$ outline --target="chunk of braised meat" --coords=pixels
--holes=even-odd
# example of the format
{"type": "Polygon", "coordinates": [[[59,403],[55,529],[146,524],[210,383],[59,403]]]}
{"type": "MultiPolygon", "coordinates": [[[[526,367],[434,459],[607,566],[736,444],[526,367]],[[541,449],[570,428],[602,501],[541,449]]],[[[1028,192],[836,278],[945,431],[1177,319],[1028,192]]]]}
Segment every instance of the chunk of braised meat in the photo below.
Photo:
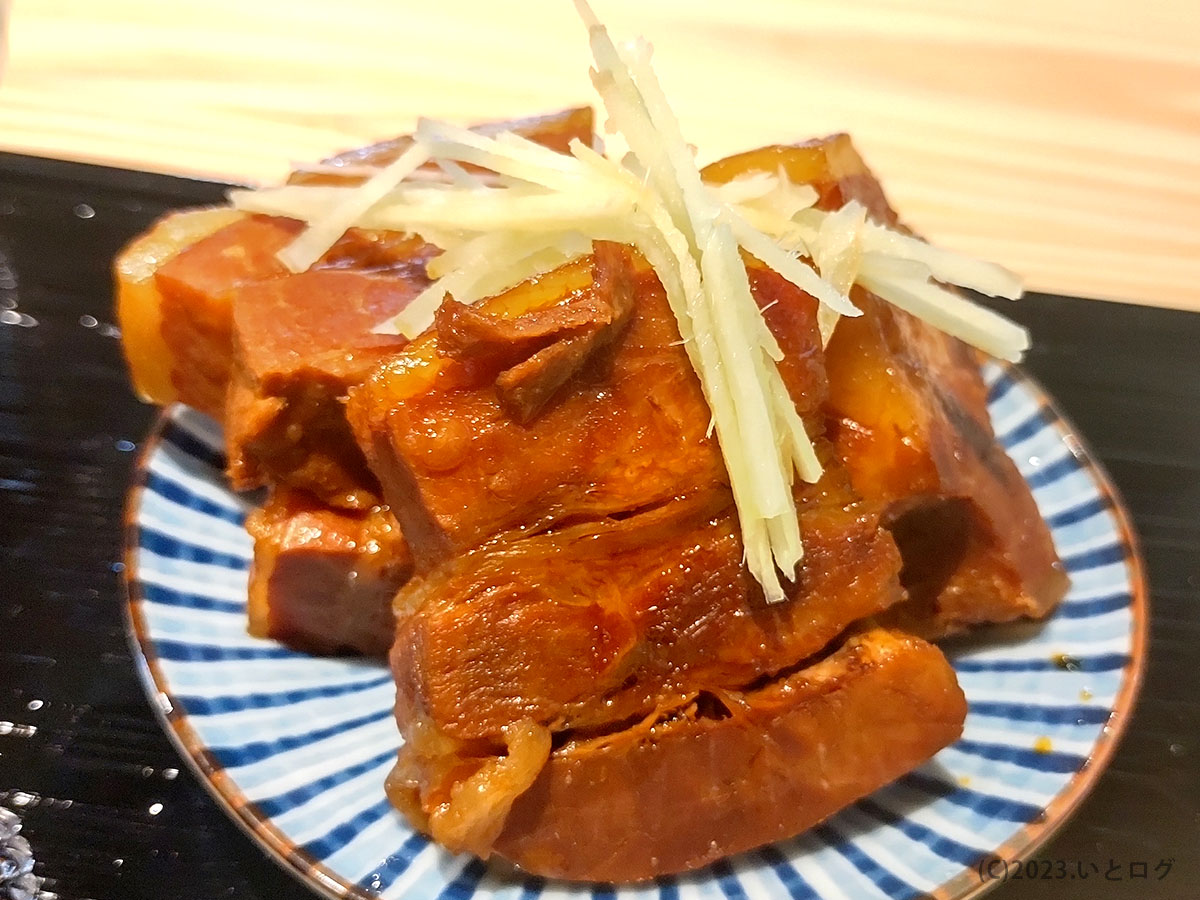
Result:
{"type": "MultiPolygon", "coordinates": [[[[437,327],[414,341],[351,394],[348,410],[354,431],[410,541],[418,569],[428,569],[509,529],[541,530],[558,523],[590,519],[647,508],[685,494],[727,484],[728,477],[715,440],[709,433],[711,415],[658,278],[642,258],[628,250],[607,250],[598,242],[599,255],[567,265],[464,311],[451,304],[437,327]],[[623,292],[633,295],[632,310],[625,320],[623,292]]],[[[751,259],[753,292],[785,354],[780,370],[800,412],[819,434],[826,381],[813,299],[751,259]]]]}
{"type": "Polygon", "coordinates": [[[255,542],[249,587],[250,632],[256,636],[275,639],[296,649],[323,654],[348,652],[377,657],[385,656],[393,641],[395,625],[392,609],[393,596],[411,575],[411,559],[398,525],[386,506],[356,513],[332,509],[302,491],[276,487],[264,506],[247,517],[247,528],[255,542]]]}
{"type": "Polygon", "coordinates": [[[376,334],[375,327],[404,308],[428,283],[424,263],[436,250],[418,238],[389,235],[375,239],[347,237],[331,253],[331,263],[301,273],[242,286],[232,294],[235,357],[225,416],[225,431],[230,477],[235,489],[249,489],[271,481],[306,490],[331,505],[351,509],[365,509],[379,502],[377,483],[353,438],[345,414],[345,394],[408,342],[403,336],[376,334]]]}

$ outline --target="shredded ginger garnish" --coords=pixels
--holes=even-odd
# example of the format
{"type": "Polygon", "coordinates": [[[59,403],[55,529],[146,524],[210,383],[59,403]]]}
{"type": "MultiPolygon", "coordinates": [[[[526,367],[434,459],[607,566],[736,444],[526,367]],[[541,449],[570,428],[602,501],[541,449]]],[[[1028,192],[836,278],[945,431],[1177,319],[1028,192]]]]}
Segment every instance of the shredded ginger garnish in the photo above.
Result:
{"type": "Polygon", "coordinates": [[[840,317],[862,315],[847,296],[854,284],[994,356],[1016,362],[1030,343],[1024,328],[943,288],[938,282],[1014,299],[1022,293],[1018,278],[998,266],[946,251],[871,221],[854,201],[831,213],[815,209],[816,192],[777,173],[755,172],[721,185],[705,185],[650,63],[651,47],[642,38],[616,46],[584,0],[575,0],[588,32],[595,67],[591,77],[608,115],[608,131],[620,134],[631,151],[616,161],[575,140],[565,155],[511,133],[486,133],[422,119],[409,150],[355,187],[297,185],[231,192],[230,199],[240,210],[305,220],[310,226],[278,256],[293,271],[303,271],[317,261],[349,227],[415,232],[445,251],[428,265],[433,283],[395,317],[377,326],[376,332],[415,336],[426,329],[447,293],[464,303],[476,302],[589,253],[593,239],[620,241],[635,246],[657,272],[678,325],[682,344],[702,385],[737,507],[747,566],[771,603],[786,599],[780,576],[793,581],[804,551],[792,488],[795,475],[810,483],[820,479],[822,468],[776,366],[783,355],[751,293],[741,248],[818,300],[818,327],[826,343],[840,317]],[[419,168],[429,161],[441,168],[444,180],[433,181],[419,168]],[[473,175],[463,164],[486,168],[492,175],[473,175]]]}

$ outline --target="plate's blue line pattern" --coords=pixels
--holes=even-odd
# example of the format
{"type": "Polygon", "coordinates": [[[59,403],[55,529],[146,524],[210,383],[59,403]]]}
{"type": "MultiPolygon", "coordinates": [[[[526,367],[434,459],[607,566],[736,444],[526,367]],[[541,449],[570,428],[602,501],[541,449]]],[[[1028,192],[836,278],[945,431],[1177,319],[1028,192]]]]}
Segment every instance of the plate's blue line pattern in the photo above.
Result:
{"type": "Polygon", "coordinates": [[[1098,617],[1110,613],[1128,609],[1133,600],[1129,592],[1120,592],[1103,597],[1071,601],[1063,604],[1057,614],[1063,618],[1076,619],[1085,619],[1098,617]]]}
{"type": "Polygon", "coordinates": [[[1013,763],[1022,767],[1047,772],[1056,772],[1069,773],[1079,770],[1087,758],[1054,751],[1040,752],[1036,750],[1005,745],[979,742],[963,738],[955,746],[959,752],[975,755],[990,760],[998,760],[1013,763]]]}
{"type": "Polygon", "coordinates": [[[168,501],[193,510],[200,514],[241,526],[244,520],[244,515],[239,509],[231,505],[222,505],[195,495],[188,490],[187,486],[159,472],[147,472],[146,486],[149,491],[168,501]]]}
{"type": "Polygon", "coordinates": [[[245,602],[225,600],[201,593],[176,591],[151,583],[143,582],[142,587],[143,601],[151,603],[155,603],[163,606],[236,615],[240,619],[246,615],[245,602]]]}
{"type": "Polygon", "coordinates": [[[322,728],[296,734],[288,734],[269,741],[252,741],[242,745],[214,746],[210,750],[227,768],[242,767],[265,760],[271,757],[295,748],[316,745],[326,738],[351,732],[360,727],[384,720],[391,714],[390,708],[374,710],[365,714],[340,721],[322,728]]]}
{"type": "Polygon", "coordinates": [[[1016,379],[1007,373],[1001,373],[993,376],[988,386],[987,402],[990,411],[1006,398],[1008,393],[1019,384],[1016,379]]]}
{"type": "Polygon", "coordinates": [[[1102,566],[1125,561],[1127,550],[1122,544],[1111,544],[1102,547],[1090,549],[1084,552],[1066,556],[1062,561],[1069,572],[1084,571],[1102,566]]]}
{"type": "Polygon", "coordinates": [[[338,697],[359,693],[391,683],[390,675],[379,675],[364,681],[332,685],[324,685],[301,690],[288,690],[271,693],[267,692],[208,697],[196,695],[178,695],[178,701],[187,708],[191,715],[216,715],[244,710],[261,709],[282,706],[291,706],[307,700],[338,697]]]}
{"type": "Polygon", "coordinates": [[[999,820],[1023,824],[1033,821],[1042,811],[1042,807],[957,786],[950,785],[923,774],[919,771],[902,776],[900,781],[922,793],[945,800],[989,820],[999,820]]]}
{"type": "Polygon", "coordinates": [[[1108,721],[1110,712],[1107,708],[1080,706],[1046,706],[1035,704],[1006,703],[981,701],[969,703],[969,711],[976,716],[986,716],[1024,723],[1029,722],[1053,725],[1065,725],[1102,724],[1108,721]]]}
{"type": "Polygon", "coordinates": [[[430,845],[428,840],[418,833],[410,833],[392,854],[375,866],[371,874],[362,884],[376,891],[385,891],[393,885],[400,876],[406,872],[420,852],[430,845]]]}
{"type": "Polygon", "coordinates": [[[144,526],[141,530],[142,538],[141,548],[164,557],[185,560],[226,569],[235,569],[247,567],[250,559],[249,555],[215,552],[202,544],[179,539],[144,526]]]}
{"type": "Polygon", "coordinates": [[[395,753],[390,750],[295,788],[277,796],[257,801],[257,806],[264,815],[274,818],[294,809],[357,776],[378,768],[394,760],[395,753]]]}
{"type": "Polygon", "coordinates": [[[977,660],[960,660],[955,663],[955,670],[962,673],[981,672],[1008,673],[1015,672],[1046,672],[1070,668],[1083,672],[1096,672],[1121,671],[1130,663],[1130,656],[1121,654],[1107,654],[1094,657],[1071,657],[1070,663],[1051,658],[1047,659],[977,660]]]}
{"type": "Polygon", "coordinates": [[[868,798],[856,804],[859,809],[883,824],[896,828],[912,840],[921,843],[938,855],[948,860],[967,866],[973,865],[985,851],[971,847],[936,832],[929,828],[882,807],[868,798]]]}
{"type": "Polygon", "coordinates": [[[204,429],[204,425],[197,414],[193,413],[191,421],[177,420],[166,425],[160,436],[163,442],[206,465],[215,472],[222,472],[226,466],[226,455],[218,449],[219,441],[212,441],[213,433],[204,429]]]}
{"type": "Polygon", "coordinates": [[[828,824],[818,826],[812,831],[829,846],[835,850],[878,887],[881,896],[901,900],[908,900],[924,892],[905,882],[882,866],[874,859],[868,855],[851,840],[847,840],[832,826],[828,824]]]}
{"type": "Polygon", "coordinates": [[[759,857],[764,860],[771,870],[779,879],[788,895],[796,900],[822,900],[819,896],[800,874],[780,852],[772,847],[767,847],[758,852],[759,857]]]}
{"type": "Polygon", "coordinates": [[[748,900],[746,893],[742,886],[741,882],[733,871],[728,862],[721,860],[710,867],[713,874],[723,895],[730,900],[748,900]]]}
{"type": "Polygon", "coordinates": [[[1027,418],[1001,435],[997,438],[1004,447],[1013,448],[1038,434],[1053,423],[1053,415],[1051,411],[1045,408],[1039,408],[1027,418]]]}
{"type": "Polygon", "coordinates": [[[1112,507],[1111,501],[1105,497],[1094,497],[1086,500],[1075,506],[1046,517],[1046,521],[1051,529],[1057,530],[1101,516],[1110,511],[1112,507]]]}
{"type": "Polygon", "coordinates": [[[305,845],[302,849],[317,859],[326,858],[357,836],[370,825],[394,813],[388,799],[384,798],[372,806],[357,813],[350,819],[337,825],[320,838],[305,845]]]}
{"type": "Polygon", "coordinates": [[[160,659],[168,661],[198,661],[202,662],[231,661],[242,661],[260,659],[285,659],[293,655],[285,649],[269,645],[254,647],[229,647],[217,644],[195,643],[159,638],[155,643],[157,653],[160,659]]]}
{"type": "Polygon", "coordinates": [[[1046,623],[1018,625],[947,646],[970,705],[964,738],[927,764],[794,840],[714,864],[704,871],[633,887],[563,885],[447,854],[413,831],[385,800],[381,784],[399,743],[390,722],[394,692],[385,665],[372,661],[312,658],[244,634],[245,587],[252,546],[241,525],[251,504],[225,488],[221,432],[211,420],[185,409],[173,410],[143,466],[140,499],[131,533],[135,614],[157,689],[169,699],[207,768],[224,767],[221,789],[252,827],[264,821],[323,872],[324,891],[336,882],[347,896],[440,900],[580,900],[700,900],[706,898],[894,900],[921,896],[959,878],[977,861],[1044,818],[1045,805],[1066,791],[1103,734],[1132,663],[1135,586],[1128,547],[1113,504],[1046,401],[1015,369],[985,366],[990,417],[1049,523],[1073,587],[1060,608],[1046,623]]]}
{"type": "Polygon", "coordinates": [[[1078,461],[1070,452],[1054,460],[1026,476],[1028,484],[1035,489],[1050,487],[1061,480],[1078,471],[1079,466],[1078,461]]]}
{"type": "Polygon", "coordinates": [[[540,896],[546,885],[546,880],[541,877],[533,877],[526,880],[521,889],[518,900],[533,900],[540,896]]]}
{"type": "Polygon", "coordinates": [[[459,874],[456,878],[450,881],[438,896],[438,900],[467,900],[474,895],[476,888],[487,872],[487,866],[477,859],[471,861],[459,874]]]}

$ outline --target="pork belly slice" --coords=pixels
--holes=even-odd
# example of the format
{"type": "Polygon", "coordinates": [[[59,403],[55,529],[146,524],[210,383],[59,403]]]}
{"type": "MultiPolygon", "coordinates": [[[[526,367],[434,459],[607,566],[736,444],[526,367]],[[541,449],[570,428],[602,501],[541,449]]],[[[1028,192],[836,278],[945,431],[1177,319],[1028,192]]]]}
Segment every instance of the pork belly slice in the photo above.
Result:
{"type": "Polygon", "coordinates": [[[177,363],[179,399],[219,419],[223,413],[226,393],[233,365],[232,350],[231,292],[239,287],[286,274],[286,269],[273,255],[293,240],[302,228],[301,222],[262,216],[244,217],[190,246],[162,265],[153,276],[163,298],[162,335],[177,363]]]}
{"type": "Polygon", "coordinates": [[[445,751],[445,740],[418,729],[388,782],[389,795],[421,828],[452,849],[499,855],[538,875],[580,881],[631,882],[696,868],[717,859],[798,834],[920,764],[960,736],[967,705],[950,666],[936,647],[902,633],[874,630],[851,639],[823,660],[751,689],[704,695],[625,728],[594,736],[571,736],[557,744],[531,723],[517,723],[506,732],[506,747],[488,756],[464,745],[443,758],[424,805],[419,803],[410,760],[425,751],[445,751]]]}
{"type": "Polygon", "coordinates": [[[504,726],[528,719],[553,730],[600,728],[682,702],[700,692],[737,688],[780,671],[817,652],[855,621],[884,611],[900,598],[898,552],[875,512],[861,508],[840,491],[824,488],[807,490],[799,514],[807,552],[787,601],[770,606],[743,566],[743,551],[730,492],[720,487],[627,518],[598,520],[531,537],[506,536],[413,581],[397,598],[397,630],[391,660],[397,683],[397,719],[403,734],[419,719],[455,740],[497,740],[504,726]]]}
{"type": "Polygon", "coordinates": [[[864,293],[855,298],[867,314],[840,322],[826,353],[830,381],[829,432],[858,495],[882,505],[905,560],[904,583],[911,597],[886,620],[933,639],[973,625],[1046,615],[1064,595],[1068,581],[1027,483],[997,442],[987,413],[986,392],[974,350],[898,309],[864,293]]]}
{"type": "Polygon", "coordinates": [[[236,489],[245,490],[271,481],[306,490],[330,505],[350,509],[366,509],[378,502],[376,483],[346,421],[344,402],[347,391],[408,341],[400,336],[374,334],[373,327],[401,310],[428,283],[424,265],[434,249],[416,237],[357,232],[361,246],[345,250],[345,266],[335,265],[350,235],[327,255],[320,268],[244,286],[232,293],[235,356],[225,415],[225,433],[230,481],[236,489]]]}
{"type": "MultiPolygon", "coordinates": [[[[302,231],[302,222],[266,216],[247,216],[226,207],[171,213],[123,251],[116,264],[118,306],[125,351],[134,383],[144,400],[162,405],[181,401],[218,419],[222,417],[234,363],[232,294],[247,285],[290,276],[274,255],[302,231]]],[[[351,229],[315,268],[382,270],[390,263],[383,251],[399,239],[351,229]]]]}
{"type": "Polygon", "coordinates": [[[411,559],[397,522],[385,506],[357,513],[331,509],[304,492],[282,487],[273,490],[265,506],[249,515],[246,525],[255,542],[249,589],[249,631],[255,636],[275,639],[293,648],[317,654],[353,653],[382,658],[387,653],[394,637],[393,596],[411,575],[411,559]]]}
{"type": "Polygon", "coordinates": [[[778,173],[782,171],[792,183],[811,185],[818,193],[817,208],[833,211],[853,200],[865,206],[874,221],[892,227],[899,226],[898,216],[889,204],[880,184],[857,151],[847,133],[836,134],[796,144],[766,146],[727,157],[709,164],[701,171],[705,182],[724,183],[752,172],[778,173]]]}
{"type": "MultiPolygon", "coordinates": [[[[289,274],[274,255],[300,233],[304,224],[293,220],[244,214],[225,206],[169,213],[122,250],[115,263],[114,272],[123,347],[135,389],[144,401],[162,405],[180,401],[221,420],[233,365],[231,291],[244,284],[289,274]]],[[[563,153],[574,138],[590,145],[594,137],[591,108],[574,108],[544,116],[487,123],[476,127],[485,133],[508,130],[563,153]]],[[[386,165],[411,144],[409,135],[337,155],[325,163],[339,166],[386,165]]],[[[363,180],[361,175],[327,175],[298,172],[289,180],[293,183],[351,184],[363,180]]],[[[347,246],[335,248],[318,266],[341,266],[347,264],[347,246]]]]}
{"type": "MultiPolygon", "coordinates": [[[[973,625],[1047,615],[1066,592],[1068,582],[1029,487],[995,439],[988,416],[979,355],[964,344],[858,288],[851,299],[865,312],[861,318],[841,318],[825,354],[829,391],[827,431],[860,497],[883,506],[906,563],[902,580],[912,599],[894,610],[888,621],[933,639],[973,625]]],[[[703,171],[708,180],[726,181],[749,172],[784,170],[793,181],[811,183],[819,194],[818,208],[833,209],[852,199],[864,205],[874,221],[904,230],[879,184],[844,134],[800,145],[763,147],[716,162],[703,171]]]]}
{"type": "Polygon", "coordinates": [[[226,288],[263,273],[262,260],[236,248],[245,237],[265,227],[263,219],[250,219],[230,208],[217,207],[170,212],[122,250],[114,265],[118,318],[122,332],[122,345],[135,389],[144,401],[164,405],[181,401],[219,419],[223,409],[231,356],[228,300],[206,291],[216,278],[222,295],[226,288]]]}
{"type": "MultiPolygon", "coordinates": [[[[352,393],[347,410],[356,434],[410,542],[418,570],[426,570],[509,529],[537,532],[553,525],[645,509],[685,494],[727,485],[728,478],[715,439],[709,436],[710,412],[680,341],[676,323],[654,271],[631,248],[597,241],[595,254],[464,310],[450,303],[439,312],[436,324],[352,393]]],[[[819,424],[825,384],[813,299],[751,259],[753,291],[786,356],[780,368],[800,412],[819,424]]]]}

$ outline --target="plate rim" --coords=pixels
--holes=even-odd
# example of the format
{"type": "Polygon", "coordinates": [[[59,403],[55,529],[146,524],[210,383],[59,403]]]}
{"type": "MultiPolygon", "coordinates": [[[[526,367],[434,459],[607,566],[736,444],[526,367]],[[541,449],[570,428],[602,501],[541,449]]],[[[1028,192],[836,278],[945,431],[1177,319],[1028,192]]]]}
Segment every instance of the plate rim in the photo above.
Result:
{"type": "MultiPolygon", "coordinates": [[[[1026,861],[1072,819],[1110,764],[1133,717],[1147,666],[1149,603],[1149,589],[1141,547],[1123,496],[1076,426],[1036,378],[1016,364],[990,359],[1002,374],[1028,390],[1039,414],[1047,416],[1046,423],[1107,501],[1121,545],[1127,550],[1123,560],[1128,574],[1130,593],[1130,652],[1106,722],[1081,768],[1075,771],[1063,789],[1054,795],[1034,821],[1025,823],[1009,839],[989,852],[975,869],[967,867],[923,896],[933,900],[976,900],[1007,879],[983,878],[983,863],[998,859],[1009,863],[1026,861]]],[[[138,516],[147,483],[150,457],[158,450],[179,403],[160,409],[138,452],[123,510],[122,582],[125,595],[126,635],[139,679],[153,713],[174,747],[219,807],[271,860],[301,884],[331,900],[378,900],[378,895],[346,880],[299,848],[242,794],[172,699],[141,609],[145,600],[138,572],[138,516]]]]}
{"type": "Polygon", "coordinates": [[[138,452],[123,510],[122,582],[125,595],[126,636],[141,685],[156,719],[175,749],[204,788],[226,815],[270,860],[300,884],[331,900],[377,900],[376,896],[337,875],[302,851],[273,825],[269,817],[259,814],[255,806],[232,782],[190,723],[189,718],[176,707],[167,680],[158,665],[158,657],[142,611],[145,599],[138,571],[138,515],[147,485],[150,458],[161,446],[163,435],[180,403],[175,403],[160,409],[138,452]]]}
{"type": "Polygon", "coordinates": [[[1056,430],[1062,443],[1112,503],[1107,511],[1113,516],[1121,544],[1129,550],[1123,561],[1129,574],[1131,631],[1129,662],[1123,668],[1121,686],[1113,700],[1107,721],[1082,767],[1074,773],[1065,787],[1044,808],[1036,821],[1024,824],[1010,839],[992,850],[974,871],[967,868],[929,893],[930,900],[977,900],[1007,879],[982,878],[983,862],[995,858],[1009,863],[1028,860],[1073,818],[1111,762],[1130,724],[1141,692],[1148,656],[1149,587],[1140,543],[1124,498],[1104,466],[1073,422],[1036,378],[1015,364],[992,359],[988,361],[999,368],[1005,377],[1015,379],[1028,389],[1040,413],[1049,413],[1048,425],[1056,430]]]}

